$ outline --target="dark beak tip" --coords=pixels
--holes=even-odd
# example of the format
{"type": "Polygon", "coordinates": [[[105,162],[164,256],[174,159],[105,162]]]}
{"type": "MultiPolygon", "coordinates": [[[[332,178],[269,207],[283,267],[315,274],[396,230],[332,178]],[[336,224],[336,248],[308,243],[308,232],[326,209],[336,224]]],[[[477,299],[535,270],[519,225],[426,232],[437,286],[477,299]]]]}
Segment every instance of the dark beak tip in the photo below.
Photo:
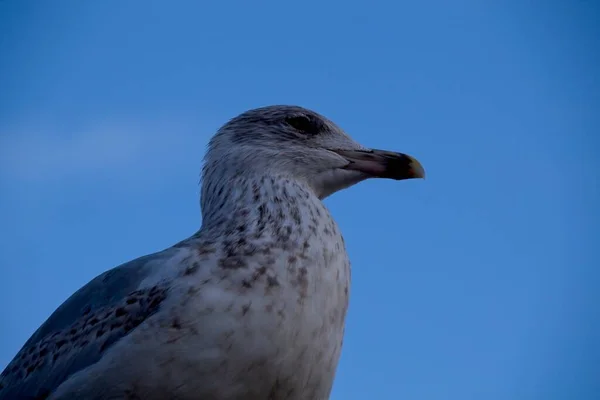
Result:
{"type": "Polygon", "coordinates": [[[407,156],[410,160],[409,164],[410,166],[410,174],[412,179],[424,179],[426,178],[426,174],[424,169],[420,162],[414,158],[409,156],[407,156]]]}

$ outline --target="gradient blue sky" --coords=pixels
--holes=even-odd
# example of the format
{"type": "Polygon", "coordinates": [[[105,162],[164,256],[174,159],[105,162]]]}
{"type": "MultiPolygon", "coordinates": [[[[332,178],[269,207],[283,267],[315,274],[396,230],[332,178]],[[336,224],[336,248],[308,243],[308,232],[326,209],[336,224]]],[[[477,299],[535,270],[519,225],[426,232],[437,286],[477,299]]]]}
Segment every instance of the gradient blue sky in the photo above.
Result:
{"type": "Polygon", "coordinates": [[[4,0],[0,2],[0,299],[0,369],[7,364],[32,332],[74,291],[105,269],[169,246],[200,227],[198,177],[205,146],[212,133],[229,118],[249,108],[278,103],[297,104],[312,108],[335,120],[363,145],[406,152],[420,158],[428,173],[427,181],[369,181],[326,200],[344,233],[353,264],[353,281],[345,344],[331,399],[512,399],[600,399],[600,332],[598,250],[593,247],[598,238],[599,177],[600,123],[600,5],[593,1],[350,1],[256,2],[4,0]]]}

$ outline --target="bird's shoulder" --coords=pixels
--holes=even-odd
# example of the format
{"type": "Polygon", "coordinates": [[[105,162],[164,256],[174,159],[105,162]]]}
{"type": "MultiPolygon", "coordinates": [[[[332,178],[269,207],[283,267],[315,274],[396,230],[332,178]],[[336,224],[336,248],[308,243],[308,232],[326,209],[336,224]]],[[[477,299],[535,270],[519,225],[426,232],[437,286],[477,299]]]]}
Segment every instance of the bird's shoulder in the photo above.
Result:
{"type": "Polygon", "coordinates": [[[55,310],[29,339],[0,375],[0,400],[20,398],[43,398],[54,390],[72,374],[97,362],[108,348],[158,310],[161,303],[167,296],[167,283],[163,281],[153,282],[152,276],[160,269],[170,262],[179,249],[173,248],[138,258],[102,273],[77,291],[55,310]],[[149,279],[151,283],[140,285],[149,279]]]}

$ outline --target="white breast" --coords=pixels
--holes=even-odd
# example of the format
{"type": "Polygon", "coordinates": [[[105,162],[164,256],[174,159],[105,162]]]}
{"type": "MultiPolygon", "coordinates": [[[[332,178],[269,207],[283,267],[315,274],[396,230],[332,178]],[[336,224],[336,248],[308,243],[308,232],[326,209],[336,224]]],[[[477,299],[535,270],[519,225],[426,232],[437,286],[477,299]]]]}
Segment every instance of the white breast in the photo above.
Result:
{"type": "Polygon", "coordinates": [[[159,312],[113,348],[101,362],[104,380],[114,365],[130,364],[129,376],[119,379],[124,385],[135,386],[135,392],[147,399],[173,397],[185,399],[208,398],[218,392],[222,399],[327,399],[331,389],[342,345],[350,279],[349,262],[341,234],[326,208],[319,200],[304,193],[292,193],[297,187],[288,187],[284,190],[290,195],[300,194],[304,201],[294,203],[297,210],[283,210],[296,216],[292,220],[279,218],[280,212],[276,205],[270,204],[262,209],[234,210],[248,217],[243,236],[236,234],[239,225],[228,226],[229,220],[214,225],[235,234],[218,237],[211,231],[204,231],[181,245],[168,272],[158,270],[154,281],[167,279],[171,281],[169,294],[159,312]]]}

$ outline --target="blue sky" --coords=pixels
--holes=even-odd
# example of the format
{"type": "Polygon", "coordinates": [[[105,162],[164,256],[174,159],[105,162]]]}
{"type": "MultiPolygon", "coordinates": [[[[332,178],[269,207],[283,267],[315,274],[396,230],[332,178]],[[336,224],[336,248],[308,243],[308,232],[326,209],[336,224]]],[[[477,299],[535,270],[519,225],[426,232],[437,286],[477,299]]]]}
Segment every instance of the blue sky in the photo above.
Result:
{"type": "Polygon", "coordinates": [[[6,0],[0,2],[0,305],[0,370],[7,364],[32,332],[74,291],[101,272],[123,262],[165,248],[194,232],[200,226],[198,178],[205,145],[214,131],[229,118],[249,108],[271,104],[300,104],[328,116],[364,145],[409,153],[420,159],[428,172],[427,181],[368,181],[326,200],[344,233],[353,265],[353,282],[344,349],[331,399],[597,399],[600,392],[599,253],[593,244],[600,220],[592,205],[599,204],[600,96],[600,7],[592,1],[496,1],[254,2],[6,0]]]}

